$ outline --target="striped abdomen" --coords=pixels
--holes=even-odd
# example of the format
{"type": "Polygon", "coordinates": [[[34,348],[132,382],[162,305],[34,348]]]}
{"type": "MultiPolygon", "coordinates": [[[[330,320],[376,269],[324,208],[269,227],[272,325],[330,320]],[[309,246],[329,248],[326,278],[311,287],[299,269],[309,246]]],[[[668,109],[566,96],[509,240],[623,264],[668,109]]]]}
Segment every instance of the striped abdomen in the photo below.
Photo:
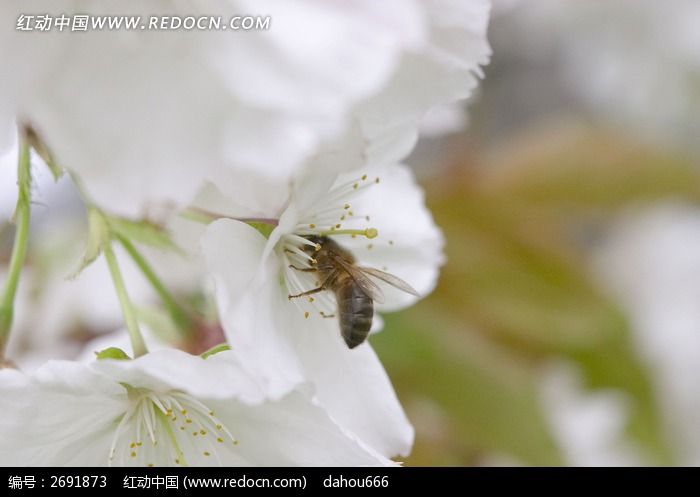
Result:
{"type": "Polygon", "coordinates": [[[364,292],[360,286],[350,281],[336,287],[336,296],[341,333],[348,347],[352,349],[364,342],[368,335],[371,327],[373,315],[373,300],[364,292]]]}

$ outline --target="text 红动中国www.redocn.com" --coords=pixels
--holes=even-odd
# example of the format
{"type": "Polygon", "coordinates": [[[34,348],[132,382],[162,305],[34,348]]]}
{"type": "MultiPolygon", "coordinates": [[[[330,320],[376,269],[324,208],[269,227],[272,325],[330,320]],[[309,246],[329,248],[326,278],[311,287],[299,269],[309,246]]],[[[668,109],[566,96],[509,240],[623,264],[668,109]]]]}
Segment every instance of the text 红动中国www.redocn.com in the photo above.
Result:
{"type": "Polygon", "coordinates": [[[124,30],[173,31],[222,31],[226,30],[239,31],[261,31],[271,29],[271,17],[254,15],[234,15],[227,18],[220,16],[131,16],[127,15],[119,16],[109,16],[78,14],[67,15],[31,14],[19,14],[16,24],[16,31],[39,32],[57,31],[62,32],[75,32],[124,30]]]}

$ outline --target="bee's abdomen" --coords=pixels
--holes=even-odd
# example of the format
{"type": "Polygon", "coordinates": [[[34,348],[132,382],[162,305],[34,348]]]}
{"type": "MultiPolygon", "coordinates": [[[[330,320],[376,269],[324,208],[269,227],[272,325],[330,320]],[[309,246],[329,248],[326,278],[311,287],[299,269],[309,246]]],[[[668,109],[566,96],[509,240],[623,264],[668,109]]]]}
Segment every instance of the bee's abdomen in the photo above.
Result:
{"type": "Polygon", "coordinates": [[[368,335],[371,327],[373,315],[373,302],[371,298],[365,294],[361,287],[355,284],[347,284],[339,288],[336,295],[337,299],[339,319],[342,337],[349,348],[353,348],[364,342],[368,335]]]}

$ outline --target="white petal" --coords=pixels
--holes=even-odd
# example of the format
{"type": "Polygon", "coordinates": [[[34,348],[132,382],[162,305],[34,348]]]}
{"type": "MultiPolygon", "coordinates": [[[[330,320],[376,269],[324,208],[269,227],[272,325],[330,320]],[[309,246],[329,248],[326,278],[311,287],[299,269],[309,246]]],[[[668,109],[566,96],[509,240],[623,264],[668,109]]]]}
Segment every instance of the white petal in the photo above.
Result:
{"type": "Polygon", "coordinates": [[[265,393],[257,383],[256,379],[250,376],[236,364],[230,351],[223,351],[205,359],[174,349],[164,349],[147,354],[134,360],[98,360],[90,364],[91,369],[113,378],[115,382],[127,384],[136,388],[145,388],[161,394],[175,389],[196,396],[216,399],[227,398],[249,403],[260,403],[265,399],[265,393]]]}
{"type": "MultiPolygon", "coordinates": [[[[362,104],[356,114],[368,139],[372,142],[379,140],[384,142],[383,148],[391,150],[390,141],[395,140],[405,140],[406,126],[415,132],[424,114],[435,106],[467,98],[477,83],[477,76],[481,73],[480,66],[488,63],[491,51],[486,38],[490,4],[489,0],[424,0],[423,5],[429,26],[430,38],[421,49],[405,53],[397,70],[383,90],[362,104]]],[[[402,160],[401,156],[395,156],[393,160],[402,160]]]]}
{"type": "Polygon", "coordinates": [[[341,337],[336,319],[317,318],[308,320],[309,323],[299,336],[298,352],[304,368],[304,375],[314,384],[320,404],[327,408],[333,418],[379,452],[390,457],[398,455],[407,456],[413,444],[414,431],[399,402],[386,372],[371,346],[366,343],[352,350],[348,349],[341,337]]]}
{"type": "Polygon", "coordinates": [[[392,465],[391,461],[380,455],[344,431],[332,420],[324,409],[315,405],[302,393],[294,392],[275,402],[270,402],[257,407],[244,405],[233,402],[212,402],[208,403],[225,423],[229,423],[239,443],[235,448],[235,453],[250,465],[273,466],[365,466],[392,465]]]}
{"type": "Polygon", "coordinates": [[[285,315],[275,311],[280,307],[290,305],[280,285],[279,270],[276,258],[270,257],[262,264],[262,258],[266,243],[265,238],[247,224],[229,220],[220,220],[210,225],[202,241],[203,253],[210,271],[215,280],[217,304],[222,323],[230,343],[245,369],[252,372],[260,372],[261,381],[265,382],[265,388],[270,396],[277,398],[287,393],[298,384],[304,381],[290,334],[295,333],[285,321],[285,315]]]}
{"type": "Polygon", "coordinates": [[[37,370],[32,378],[11,370],[0,370],[0,465],[61,466],[86,466],[105,465],[107,461],[112,431],[127,402],[124,388],[99,374],[90,372],[84,365],[62,361],[53,361],[37,370]]]}
{"type": "MultiPolygon", "coordinates": [[[[401,164],[381,169],[373,169],[368,172],[370,178],[378,176],[381,182],[368,188],[352,202],[352,209],[356,214],[369,216],[370,220],[366,224],[378,229],[378,237],[370,240],[361,237],[337,239],[343,246],[351,250],[361,264],[388,272],[406,281],[424,298],[435,288],[440,267],[444,262],[443,248],[444,238],[425,205],[424,192],[416,182],[410,169],[401,164]]],[[[376,305],[379,310],[393,311],[415,303],[416,297],[379,282],[386,297],[385,303],[376,305]]]]}

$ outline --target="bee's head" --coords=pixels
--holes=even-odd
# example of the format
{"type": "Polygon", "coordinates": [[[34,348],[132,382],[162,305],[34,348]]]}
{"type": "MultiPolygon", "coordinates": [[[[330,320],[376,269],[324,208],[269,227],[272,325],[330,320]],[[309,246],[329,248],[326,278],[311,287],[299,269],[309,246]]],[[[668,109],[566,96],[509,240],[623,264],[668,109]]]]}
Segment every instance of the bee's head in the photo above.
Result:
{"type": "Polygon", "coordinates": [[[326,237],[315,235],[309,235],[304,237],[306,238],[306,239],[315,244],[322,245],[323,245],[324,241],[325,241],[326,237]]]}
{"type": "Polygon", "coordinates": [[[312,256],[318,252],[323,245],[325,240],[325,237],[314,235],[309,235],[304,237],[314,245],[307,244],[302,247],[302,250],[306,253],[312,256]]]}
{"type": "Polygon", "coordinates": [[[329,237],[321,235],[308,235],[304,237],[311,243],[305,245],[302,249],[307,254],[313,258],[315,258],[321,253],[322,249],[334,251],[333,250],[338,247],[337,243],[329,237]]]}

